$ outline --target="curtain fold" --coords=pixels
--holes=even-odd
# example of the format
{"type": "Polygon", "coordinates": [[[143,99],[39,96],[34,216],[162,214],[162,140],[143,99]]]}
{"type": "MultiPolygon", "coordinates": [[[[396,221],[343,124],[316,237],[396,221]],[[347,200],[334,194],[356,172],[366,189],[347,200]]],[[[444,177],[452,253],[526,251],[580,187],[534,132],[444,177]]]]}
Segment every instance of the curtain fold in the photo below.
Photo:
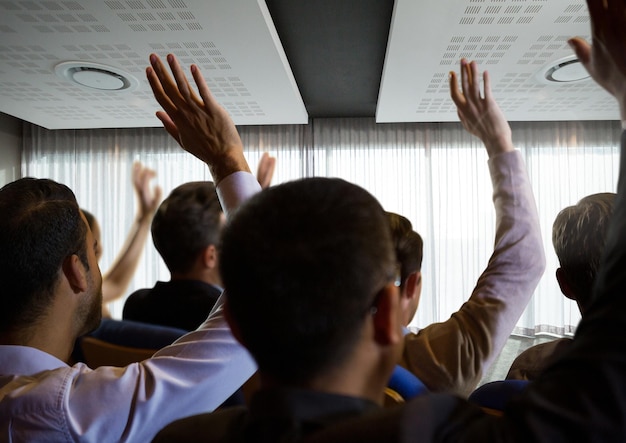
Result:
{"type": "MultiPolygon", "coordinates": [[[[375,195],[386,209],[407,216],[424,239],[423,292],[420,307],[411,325],[419,327],[448,318],[469,296],[493,249],[495,217],[491,199],[492,191],[485,150],[478,139],[468,134],[459,123],[424,123],[376,124],[372,118],[314,119],[307,125],[249,126],[239,128],[247,159],[254,173],[261,154],[267,151],[278,158],[273,184],[309,176],[340,177],[360,185],[375,195]]],[[[81,206],[95,214],[102,226],[103,256],[100,265],[104,273],[123,243],[137,208],[129,174],[133,163],[137,159],[157,171],[157,181],[166,195],[175,187],[187,181],[212,179],[202,162],[183,151],[162,128],[49,131],[33,125],[25,125],[22,175],[51,178],[66,184],[74,190],[81,206]]],[[[547,270],[516,329],[517,333],[531,336],[537,333],[572,334],[580,317],[576,305],[561,295],[554,274],[558,263],[551,244],[551,225],[558,211],[591,193],[615,191],[619,154],[620,122],[589,122],[515,122],[511,124],[515,145],[525,156],[540,215],[547,260],[547,270]]],[[[169,274],[149,239],[140,266],[128,292],[153,285],[155,280],[169,280],[169,274]]],[[[120,317],[123,304],[122,299],[111,306],[113,316],[120,317]]]]}

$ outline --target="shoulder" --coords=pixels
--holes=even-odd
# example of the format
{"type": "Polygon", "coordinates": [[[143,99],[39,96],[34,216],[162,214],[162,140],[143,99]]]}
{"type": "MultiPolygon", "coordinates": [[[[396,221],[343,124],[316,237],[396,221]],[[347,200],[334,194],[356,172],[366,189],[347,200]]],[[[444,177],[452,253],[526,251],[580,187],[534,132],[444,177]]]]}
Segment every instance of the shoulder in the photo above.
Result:
{"type": "Polygon", "coordinates": [[[527,349],[517,356],[513,362],[506,378],[511,379],[532,380],[537,377],[539,373],[564,351],[573,341],[568,338],[561,338],[533,346],[527,349]]]}
{"type": "Polygon", "coordinates": [[[131,303],[143,300],[148,296],[149,296],[154,289],[155,288],[144,288],[135,291],[128,296],[126,300],[125,304],[131,303]]]}

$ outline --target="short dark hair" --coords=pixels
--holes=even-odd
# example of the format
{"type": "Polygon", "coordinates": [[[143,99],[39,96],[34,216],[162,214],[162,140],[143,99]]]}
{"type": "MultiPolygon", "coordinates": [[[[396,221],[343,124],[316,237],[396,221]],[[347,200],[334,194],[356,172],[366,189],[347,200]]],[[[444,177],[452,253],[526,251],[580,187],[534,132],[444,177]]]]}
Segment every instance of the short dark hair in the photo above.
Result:
{"type": "Polygon", "coordinates": [[[84,208],[80,208],[89,226],[90,230],[92,230],[93,231],[96,220],[95,216],[90,212],[84,209],[84,208]]]}
{"type": "Polygon", "coordinates": [[[553,245],[561,267],[566,275],[567,281],[572,289],[580,306],[584,309],[590,301],[594,282],[604,250],[611,218],[613,213],[615,193],[599,193],[586,196],[575,205],[564,208],[557,216],[553,224],[552,237],[553,245]]]}
{"type": "Polygon", "coordinates": [[[404,216],[391,212],[387,212],[388,217],[391,230],[392,239],[398,263],[400,267],[402,285],[411,273],[421,270],[423,255],[423,241],[420,235],[413,230],[411,222],[404,216]]]}
{"type": "Polygon", "coordinates": [[[218,245],[221,228],[221,216],[222,212],[214,184],[207,181],[185,183],[175,188],[160,205],[152,221],[151,229],[153,241],[170,272],[185,272],[189,270],[201,250],[212,244],[218,245]]]}
{"type": "Polygon", "coordinates": [[[296,385],[304,383],[338,362],[351,351],[378,292],[395,277],[397,270],[391,242],[388,221],[383,209],[374,197],[362,188],[339,179],[308,178],[272,187],[258,194],[236,212],[224,229],[220,253],[220,271],[227,292],[230,312],[240,330],[243,341],[256,360],[261,371],[284,383],[296,385]]]}
{"type": "Polygon", "coordinates": [[[0,191],[0,280],[4,286],[0,296],[0,332],[17,331],[36,322],[49,305],[59,278],[59,271],[65,259],[73,254],[77,255],[88,269],[86,242],[87,227],[82,217],[74,193],[66,186],[48,179],[23,178],[6,185],[0,191]]]}

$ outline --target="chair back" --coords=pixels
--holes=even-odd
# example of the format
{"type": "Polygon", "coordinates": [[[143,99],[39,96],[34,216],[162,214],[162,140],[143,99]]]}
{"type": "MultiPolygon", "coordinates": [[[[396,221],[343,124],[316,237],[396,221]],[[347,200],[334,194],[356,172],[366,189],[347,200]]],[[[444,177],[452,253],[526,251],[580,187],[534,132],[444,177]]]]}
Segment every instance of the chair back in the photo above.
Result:
{"type": "MultiPolygon", "coordinates": [[[[387,390],[397,393],[400,397],[406,401],[420,395],[428,393],[428,389],[420,379],[408,370],[401,366],[397,365],[394,370],[387,385],[387,390]]],[[[386,395],[391,395],[387,393],[386,395]]]]}
{"type": "Polygon", "coordinates": [[[103,319],[99,328],[89,334],[78,339],[73,354],[73,361],[83,361],[92,368],[100,366],[125,366],[131,363],[141,361],[152,356],[156,351],[172,343],[188,331],[180,329],[127,320],[103,319]]]}
{"type": "Polygon", "coordinates": [[[524,390],[530,382],[526,380],[504,380],[500,381],[495,381],[484,384],[471,393],[467,400],[490,411],[502,411],[509,400],[524,390]]]}
{"type": "Polygon", "coordinates": [[[135,362],[139,362],[151,357],[157,351],[153,349],[136,348],[114,344],[91,336],[84,336],[80,342],[80,344],[85,363],[92,369],[102,366],[112,366],[123,367],[135,362]]]}

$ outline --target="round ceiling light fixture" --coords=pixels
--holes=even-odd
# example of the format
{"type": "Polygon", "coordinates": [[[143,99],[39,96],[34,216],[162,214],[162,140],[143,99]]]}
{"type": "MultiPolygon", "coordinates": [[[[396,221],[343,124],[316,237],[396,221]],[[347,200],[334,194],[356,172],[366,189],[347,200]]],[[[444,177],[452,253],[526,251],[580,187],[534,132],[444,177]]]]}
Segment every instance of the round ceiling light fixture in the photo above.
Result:
{"type": "Polygon", "coordinates": [[[121,69],[102,64],[83,61],[69,61],[57,64],[54,68],[56,75],[61,78],[69,81],[85,89],[102,91],[119,92],[128,92],[138,88],[139,82],[135,77],[121,69]]]}
{"type": "Polygon", "coordinates": [[[545,66],[537,73],[537,77],[541,82],[551,84],[562,84],[579,82],[587,80],[591,77],[580,61],[576,56],[572,55],[552,62],[545,66]]]}

